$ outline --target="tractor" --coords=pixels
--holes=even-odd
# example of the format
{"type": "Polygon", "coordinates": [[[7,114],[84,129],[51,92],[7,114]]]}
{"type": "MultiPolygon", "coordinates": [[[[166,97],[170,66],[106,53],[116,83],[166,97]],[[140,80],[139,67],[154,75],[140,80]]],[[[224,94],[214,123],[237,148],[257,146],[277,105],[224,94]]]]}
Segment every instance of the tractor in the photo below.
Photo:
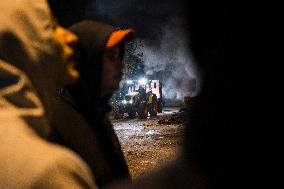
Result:
{"type": "Polygon", "coordinates": [[[147,118],[149,113],[151,117],[157,116],[158,111],[160,114],[162,111],[162,102],[161,97],[162,99],[162,86],[159,80],[152,80],[146,81],[148,80],[132,81],[127,81],[128,85],[128,92],[124,97],[123,101],[122,101],[124,113],[125,111],[131,119],[137,115],[141,118],[147,118]]]}

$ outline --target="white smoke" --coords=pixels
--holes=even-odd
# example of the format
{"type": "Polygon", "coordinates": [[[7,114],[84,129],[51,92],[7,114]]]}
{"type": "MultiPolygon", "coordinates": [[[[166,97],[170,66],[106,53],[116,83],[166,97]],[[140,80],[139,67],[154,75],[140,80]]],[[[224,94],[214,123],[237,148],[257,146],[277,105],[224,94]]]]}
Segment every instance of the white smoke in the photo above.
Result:
{"type": "Polygon", "coordinates": [[[145,69],[145,73],[148,75],[152,75],[156,73],[164,73],[161,79],[163,83],[163,94],[166,98],[173,99],[177,99],[181,100],[184,96],[189,96],[193,97],[199,92],[200,84],[200,80],[197,68],[189,52],[189,48],[187,42],[186,34],[181,19],[175,18],[171,20],[165,25],[162,25],[161,29],[162,33],[158,34],[160,37],[160,46],[154,45],[149,45],[145,42],[141,40],[141,45],[137,48],[136,53],[143,54],[143,58],[145,69]],[[195,83],[196,81],[196,86],[191,86],[195,83]]]}

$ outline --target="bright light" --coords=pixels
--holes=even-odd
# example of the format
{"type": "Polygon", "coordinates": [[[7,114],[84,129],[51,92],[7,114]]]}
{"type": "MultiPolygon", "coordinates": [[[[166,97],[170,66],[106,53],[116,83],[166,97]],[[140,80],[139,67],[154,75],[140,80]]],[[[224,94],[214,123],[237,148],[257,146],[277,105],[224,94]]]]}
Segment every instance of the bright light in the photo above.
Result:
{"type": "Polygon", "coordinates": [[[123,100],[122,103],[125,104],[128,102],[125,100],[123,100]]]}
{"type": "Polygon", "coordinates": [[[137,82],[140,84],[146,84],[147,82],[148,81],[144,78],[141,79],[137,82]]]}
{"type": "Polygon", "coordinates": [[[127,80],[127,84],[132,84],[134,82],[131,80],[127,80]]]}
{"type": "Polygon", "coordinates": [[[131,100],[128,102],[131,104],[134,102],[131,100]]]}

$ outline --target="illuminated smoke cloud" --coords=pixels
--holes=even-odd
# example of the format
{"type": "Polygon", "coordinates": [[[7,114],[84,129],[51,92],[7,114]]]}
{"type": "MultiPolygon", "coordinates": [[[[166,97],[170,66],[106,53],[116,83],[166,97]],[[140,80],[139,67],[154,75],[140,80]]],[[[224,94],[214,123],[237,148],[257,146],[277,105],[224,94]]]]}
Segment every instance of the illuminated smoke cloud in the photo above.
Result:
{"type": "Polygon", "coordinates": [[[142,45],[138,48],[136,53],[142,53],[145,66],[145,73],[148,75],[158,75],[161,80],[162,80],[164,88],[163,87],[164,94],[166,98],[177,99],[181,99],[185,96],[194,96],[198,93],[198,89],[200,84],[199,76],[191,55],[189,54],[187,41],[183,29],[181,20],[177,18],[172,18],[167,24],[162,27],[160,35],[161,39],[159,45],[149,45],[145,42],[141,41],[142,45]]]}

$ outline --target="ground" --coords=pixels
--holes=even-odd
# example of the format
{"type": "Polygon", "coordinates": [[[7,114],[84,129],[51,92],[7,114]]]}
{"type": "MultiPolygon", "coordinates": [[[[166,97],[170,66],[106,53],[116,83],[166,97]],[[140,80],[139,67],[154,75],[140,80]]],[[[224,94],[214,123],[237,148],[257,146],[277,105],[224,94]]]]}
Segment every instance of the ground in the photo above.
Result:
{"type": "Polygon", "coordinates": [[[161,125],[157,123],[159,119],[162,119],[170,115],[179,110],[179,108],[165,108],[161,114],[158,114],[158,117],[154,118],[142,119],[135,118],[131,119],[126,118],[117,120],[112,120],[116,132],[119,138],[132,178],[134,179],[156,168],[158,168],[170,161],[175,159],[179,154],[182,141],[182,137],[184,133],[184,129],[183,125],[179,124],[171,125],[161,125]]]}

